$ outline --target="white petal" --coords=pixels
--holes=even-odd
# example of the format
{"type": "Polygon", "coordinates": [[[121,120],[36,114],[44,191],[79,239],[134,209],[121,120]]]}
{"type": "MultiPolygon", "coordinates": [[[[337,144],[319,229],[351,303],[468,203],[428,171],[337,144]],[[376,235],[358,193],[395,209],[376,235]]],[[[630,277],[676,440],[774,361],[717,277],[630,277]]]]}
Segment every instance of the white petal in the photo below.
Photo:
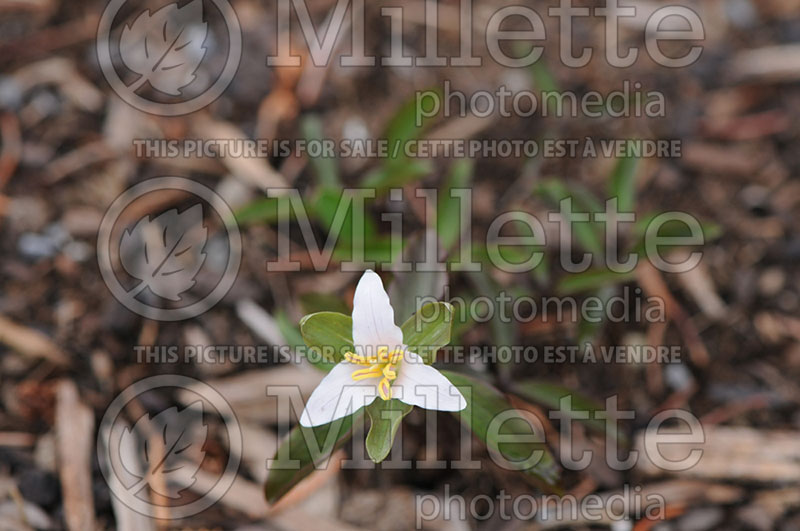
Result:
{"type": "Polygon", "coordinates": [[[343,362],[336,365],[323,379],[309,398],[300,420],[301,426],[310,427],[322,425],[356,412],[359,408],[368,405],[378,396],[377,385],[378,379],[369,379],[356,382],[352,380],[351,376],[354,371],[365,368],[351,363],[343,362]]]}
{"type": "Polygon", "coordinates": [[[352,317],[353,321],[353,341],[360,354],[375,354],[379,347],[384,346],[390,349],[399,348],[402,344],[402,330],[394,323],[394,312],[380,278],[374,271],[367,270],[360,279],[355,292],[352,317]]]}
{"type": "Polygon", "coordinates": [[[423,360],[416,353],[406,351],[406,355],[400,367],[397,379],[392,384],[392,396],[407,404],[429,409],[444,411],[458,411],[466,408],[466,400],[460,392],[447,378],[434,368],[424,364],[423,360]]]}

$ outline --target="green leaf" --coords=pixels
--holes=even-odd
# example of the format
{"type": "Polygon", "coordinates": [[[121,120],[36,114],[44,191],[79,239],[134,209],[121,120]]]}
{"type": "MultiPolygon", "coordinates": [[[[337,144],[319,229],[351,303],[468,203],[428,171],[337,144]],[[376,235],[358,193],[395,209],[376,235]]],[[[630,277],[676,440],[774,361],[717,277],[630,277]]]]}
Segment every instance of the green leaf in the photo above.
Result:
{"type": "Polygon", "coordinates": [[[618,208],[619,212],[633,212],[635,205],[635,197],[636,193],[635,180],[639,160],[638,158],[625,156],[620,158],[617,163],[611,176],[609,193],[611,197],[618,197],[618,208]]]}
{"type": "MultiPolygon", "coordinates": [[[[539,185],[537,192],[551,203],[554,207],[559,208],[561,201],[571,197],[573,214],[590,214],[603,211],[602,207],[595,197],[587,190],[579,185],[573,183],[568,185],[558,179],[547,179],[539,185]]],[[[578,221],[572,216],[568,216],[567,223],[575,232],[575,237],[584,249],[597,256],[602,254],[604,247],[604,243],[602,238],[603,228],[598,222],[588,221],[578,221]]]]}
{"type": "Polygon", "coordinates": [[[265,496],[268,502],[273,504],[304,478],[313,472],[317,466],[326,461],[331,454],[345,443],[351,437],[351,428],[355,422],[360,421],[363,415],[363,411],[359,411],[354,414],[325,425],[313,428],[296,426],[278,448],[273,461],[268,465],[269,471],[265,486],[265,496]]]}
{"type": "MultiPolygon", "coordinates": [[[[526,399],[533,401],[555,410],[560,410],[560,400],[567,396],[571,397],[571,410],[562,411],[570,418],[576,420],[595,432],[606,433],[606,424],[604,420],[594,418],[594,413],[605,410],[604,404],[599,403],[590,398],[562,386],[548,382],[533,380],[523,380],[515,384],[513,389],[515,393],[526,399]],[[589,419],[578,418],[585,415],[575,414],[589,412],[589,419]]],[[[612,423],[610,434],[615,440],[625,441],[624,435],[618,432],[616,423],[612,423]]]]}
{"type": "MultiPolygon", "coordinates": [[[[505,262],[514,267],[525,266],[525,270],[536,271],[546,262],[543,256],[547,246],[542,242],[538,244],[528,243],[516,243],[506,245],[487,237],[486,245],[479,244],[475,247],[479,249],[479,255],[486,258],[490,264],[501,264],[505,262]],[[542,255],[536,267],[530,269],[531,262],[537,253],[542,255]]],[[[507,213],[508,219],[506,224],[509,230],[508,236],[524,237],[534,239],[535,232],[529,223],[526,212],[517,211],[507,213]]]]}
{"type": "MultiPolygon", "coordinates": [[[[539,60],[531,65],[530,70],[535,86],[541,94],[548,93],[560,93],[558,84],[552,72],[548,67],[545,61],[539,60]]],[[[556,98],[548,97],[547,102],[548,107],[547,111],[550,116],[556,114],[557,108],[557,103],[556,98]]]]}
{"type": "MultiPolygon", "coordinates": [[[[237,223],[244,225],[249,225],[257,223],[275,223],[281,219],[278,206],[281,201],[289,203],[289,197],[281,196],[283,197],[266,197],[257,199],[238,209],[234,214],[237,223]]],[[[291,219],[295,217],[292,209],[286,209],[289,213],[288,218],[291,219]]]]}
{"type": "MultiPolygon", "coordinates": [[[[432,119],[422,115],[422,124],[418,126],[417,95],[406,101],[395,113],[386,128],[384,135],[388,142],[390,151],[394,149],[395,144],[399,143],[401,146],[399,153],[403,153],[404,146],[408,141],[418,139],[422,134],[432,119]]],[[[390,163],[406,158],[404,154],[394,159],[390,159],[390,163]]],[[[441,90],[435,88],[433,91],[441,99],[441,90]]]]}
{"type": "Polygon", "coordinates": [[[543,60],[539,60],[532,64],[530,68],[535,85],[539,92],[559,92],[558,84],[549,68],[543,60]]]}
{"type": "Polygon", "coordinates": [[[352,335],[352,318],[347,315],[335,312],[319,312],[303,317],[300,322],[300,331],[306,344],[310,351],[308,358],[311,363],[323,370],[329,370],[337,363],[342,360],[345,352],[354,351],[352,335]]]}
{"type": "Polygon", "coordinates": [[[386,401],[378,398],[366,408],[371,421],[370,429],[366,438],[366,449],[372,461],[379,463],[387,457],[391,450],[396,433],[403,419],[414,407],[395,399],[386,401]]]}
{"type": "MultiPolygon", "coordinates": [[[[379,167],[367,174],[362,183],[364,187],[377,189],[378,193],[385,192],[388,188],[403,186],[431,173],[433,166],[430,160],[416,159],[411,159],[405,155],[406,146],[410,141],[420,138],[432,119],[422,115],[423,120],[418,126],[417,96],[406,101],[394,114],[384,132],[384,137],[387,142],[390,155],[379,167]]],[[[438,97],[441,98],[441,90],[434,90],[438,97]]]]}
{"type": "MultiPolygon", "coordinates": [[[[332,188],[322,188],[315,197],[311,213],[323,228],[330,233],[336,222],[337,214],[341,208],[345,208],[342,202],[346,200],[342,189],[332,188]]],[[[356,226],[356,236],[359,244],[362,237],[367,241],[377,234],[377,229],[371,218],[360,212],[355,212],[355,201],[347,205],[339,230],[337,244],[349,245],[357,241],[353,237],[353,227],[356,222],[356,216],[360,216],[358,221],[363,221],[363,231],[359,231],[356,226]]],[[[365,204],[369,203],[365,199],[365,204]]]]}
{"type": "Polygon", "coordinates": [[[452,189],[467,188],[472,179],[474,164],[470,159],[460,159],[453,163],[446,181],[438,195],[438,206],[436,214],[436,228],[442,248],[449,252],[460,239],[461,232],[464,228],[460,220],[463,205],[461,205],[462,198],[450,196],[452,189]]]}
{"type": "Polygon", "coordinates": [[[364,262],[372,262],[385,265],[393,263],[396,258],[402,251],[402,247],[396,248],[399,246],[388,236],[375,236],[366,240],[362,243],[352,243],[348,242],[343,239],[339,240],[332,254],[334,261],[341,262],[355,260],[354,249],[359,249],[363,248],[363,257],[359,257],[359,261],[363,258],[364,262]],[[393,243],[395,243],[395,248],[393,248],[393,243]]]}
{"type": "MultiPolygon", "coordinates": [[[[309,157],[309,161],[318,182],[321,187],[328,188],[340,187],[340,181],[335,157],[309,157]]],[[[323,124],[319,117],[315,115],[308,115],[301,121],[301,130],[304,137],[307,141],[322,141],[324,137],[323,124]]]]}
{"type": "Polygon", "coordinates": [[[590,269],[583,272],[568,275],[559,280],[557,287],[558,294],[567,295],[599,289],[606,287],[613,286],[632,280],[635,276],[635,272],[619,273],[604,269],[590,269]]]}
{"type": "MultiPolygon", "coordinates": [[[[641,256],[646,253],[645,244],[645,235],[648,227],[660,213],[650,213],[641,218],[634,226],[634,233],[636,241],[631,251],[641,256]]],[[[691,232],[687,225],[681,221],[674,220],[666,222],[659,227],[657,235],[660,237],[684,237],[691,236],[691,232]]],[[[717,223],[698,221],[706,243],[720,237],[724,231],[717,223]]]]}
{"type": "Polygon", "coordinates": [[[453,319],[453,307],[449,303],[443,302],[425,304],[417,313],[409,318],[401,327],[404,342],[410,350],[421,356],[426,364],[432,364],[435,360],[437,350],[450,342],[453,319]]]}
{"type": "Polygon", "coordinates": [[[363,182],[364,188],[375,188],[379,194],[390,188],[399,187],[417,180],[431,173],[433,168],[430,160],[410,159],[405,157],[401,159],[388,160],[390,163],[380,166],[366,175],[363,182]]]}
{"type": "Polygon", "coordinates": [[[489,385],[467,376],[449,371],[441,372],[460,390],[467,400],[467,407],[460,412],[453,413],[460,417],[461,422],[471,429],[475,435],[483,441],[492,452],[499,453],[507,462],[506,466],[512,466],[550,485],[556,485],[560,476],[560,471],[555,462],[552,455],[544,442],[537,439],[530,423],[516,410],[512,407],[501,393],[489,385]],[[504,438],[502,442],[497,440],[498,435],[504,438]]]}

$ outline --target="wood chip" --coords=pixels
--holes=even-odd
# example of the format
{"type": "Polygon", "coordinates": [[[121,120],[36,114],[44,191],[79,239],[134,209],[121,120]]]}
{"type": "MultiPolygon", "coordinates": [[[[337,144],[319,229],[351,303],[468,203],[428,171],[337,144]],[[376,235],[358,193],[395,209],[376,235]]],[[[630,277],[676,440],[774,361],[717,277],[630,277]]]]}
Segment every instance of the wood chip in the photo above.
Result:
{"type": "MultiPolygon", "coordinates": [[[[715,321],[726,318],[727,310],[725,303],[719,296],[711,276],[705,264],[701,262],[691,270],[675,275],[678,281],[689,296],[693,298],[704,315],[715,321]]],[[[689,253],[685,250],[676,252],[675,261],[684,260],[688,258],[689,253]]]]}
{"type": "Polygon", "coordinates": [[[48,166],[48,170],[47,184],[53,184],[74,173],[84,169],[91,165],[101,162],[112,160],[117,157],[117,153],[102,141],[96,141],[84,145],[52,161],[48,166]]]}
{"type": "Polygon", "coordinates": [[[245,422],[240,422],[240,427],[242,434],[242,461],[244,465],[250,473],[258,482],[263,483],[267,477],[267,460],[274,457],[278,447],[278,437],[277,433],[271,430],[263,428],[254,424],[245,422]]]}
{"type": "Polygon", "coordinates": [[[57,365],[64,366],[68,365],[69,361],[68,356],[54,343],[46,336],[42,333],[38,331],[13,322],[1,316],[0,317],[0,341],[15,351],[27,357],[45,359],[57,365]]]}
{"type": "Polygon", "coordinates": [[[281,529],[287,531],[307,531],[313,529],[324,529],[327,531],[357,531],[364,528],[357,527],[335,520],[328,518],[322,518],[309,514],[308,512],[297,509],[283,512],[277,516],[270,518],[270,522],[276,524],[281,529]]]}
{"type": "MultiPolygon", "coordinates": [[[[281,423],[288,422],[296,418],[300,411],[288,411],[278,408],[279,398],[285,400],[295,395],[295,389],[299,389],[301,396],[308,397],[324,376],[322,372],[312,367],[304,365],[285,365],[269,369],[247,371],[228,377],[213,380],[206,382],[223,396],[233,408],[239,420],[249,420],[259,423],[281,423]],[[267,396],[267,388],[275,394],[267,396]]],[[[202,389],[189,388],[178,393],[178,400],[185,405],[190,405],[197,401],[197,395],[202,393],[202,389]]]]}
{"type": "Polygon", "coordinates": [[[242,321],[258,338],[263,340],[272,345],[285,345],[286,341],[276,321],[270,314],[251,299],[245,299],[236,303],[236,312],[238,316],[242,321]]]}
{"type": "MultiPolygon", "coordinates": [[[[681,507],[709,504],[730,504],[742,500],[745,496],[744,490],[740,488],[726,485],[694,480],[674,480],[664,482],[638,486],[636,491],[632,486],[626,490],[611,491],[598,493],[600,499],[622,499],[626,498],[630,500],[625,506],[631,508],[636,507],[634,496],[638,496],[640,500],[648,500],[648,496],[658,496],[662,498],[667,508],[676,506],[681,507]]],[[[537,515],[536,523],[524,528],[533,531],[563,527],[576,528],[584,526],[610,525],[614,522],[608,514],[603,514],[600,521],[591,521],[577,513],[573,519],[569,511],[563,511],[560,518],[554,518],[549,521],[543,521],[541,515],[537,515]]],[[[615,510],[618,510],[619,503],[615,503],[615,510]]]]}
{"type": "Polygon", "coordinates": [[[729,68],[732,76],[739,81],[768,82],[788,82],[800,80],[800,45],[796,44],[773,46],[739,52],[732,61],[729,68]]]}
{"type": "Polygon", "coordinates": [[[25,93],[36,86],[44,84],[52,84],[58,86],[61,91],[75,106],[90,112],[100,111],[106,98],[103,93],[91,83],[79,74],[72,60],[61,57],[53,57],[24,66],[12,74],[12,78],[19,84],[21,92],[25,93]]]}
{"type": "Polygon", "coordinates": [[[94,415],[90,408],[81,402],[76,385],[72,381],[64,380],[58,386],[56,394],[56,402],[55,423],[59,474],[64,503],[64,516],[68,529],[75,531],[95,530],[92,473],[92,463],[94,444],[94,415]]]}
{"type": "Polygon", "coordinates": [[[33,447],[36,443],[36,437],[33,433],[17,432],[0,432],[0,447],[13,447],[20,448],[33,447]]]}
{"type": "Polygon", "coordinates": [[[726,146],[702,142],[691,142],[683,146],[681,164],[693,169],[719,175],[725,177],[736,177],[750,181],[753,175],[763,168],[767,160],[763,153],[737,144],[726,146]]]}
{"type": "MultiPolygon", "coordinates": [[[[116,524],[116,530],[121,531],[151,531],[155,528],[153,519],[132,509],[116,496],[110,496],[116,524]]],[[[133,437],[117,438],[120,445],[119,450],[120,458],[129,466],[137,464],[142,468],[127,471],[137,477],[145,477],[144,464],[138,459],[131,459],[131,456],[138,455],[133,437]]],[[[125,489],[115,474],[108,474],[109,486],[112,490],[118,488],[125,489]]],[[[102,454],[106,461],[100,464],[110,470],[112,466],[110,458],[111,453],[107,447],[102,454]]],[[[100,439],[104,444],[111,440],[110,427],[103,426],[104,433],[100,439]]],[[[119,429],[131,429],[124,421],[118,419],[119,429]]]]}
{"type": "Polygon", "coordinates": [[[772,490],[756,493],[752,502],[740,509],[737,513],[738,518],[743,522],[761,531],[768,531],[776,528],[776,522],[785,514],[792,509],[800,506],[800,488],[793,487],[782,489],[772,490]]]}
{"type": "MultiPolygon", "coordinates": [[[[254,157],[241,157],[225,156],[220,158],[223,163],[233,175],[244,182],[261,190],[272,188],[288,188],[289,184],[265,159],[254,157]]],[[[246,135],[239,129],[231,123],[212,119],[206,115],[200,114],[195,117],[192,122],[192,129],[194,134],[207,141],[215,140],[224,142],[233,141],[241,142],[247,139],[246,135]]]]}
{"type": "MultiPolygon", "coordinates": [[[[796,484],[800,483],[800,447],[797,443],[800,438],[800,433],[791,431],[761,430],[744,427],[728,427],[703,425],[705,439],[704,443],[672,443],[659,445],[659,452],[666,460],[677,461],[686,458],[693,449],[698,449],[703,453],[698,462],[687,470],[671,473],[685,477],[719,480],[733,480],[769,483],[780,482],[796,484]]],[[[665,473],[645,450],[644,441],[644,430],[636,436],[636,447],[640,455],[636,469],[647,476],[659,476],[665,473]]],[[[678,428],[659,428],[659,434],[687,434],[686,426],[678,428]]]]}
{"type": "MultiPolygon", "coordinates": [[[[264,517],[267,513],[267,506],[261,486],[237,474],[230,488],[222,497],[218,503],[255,519],[264,517]]],[[[191,490],[202,495],[208,492],[220,481],[226,480],[220,479],[217,474],[212,474],[201,469],[195,475],[195,482],[188,488],[191,490]]]]}

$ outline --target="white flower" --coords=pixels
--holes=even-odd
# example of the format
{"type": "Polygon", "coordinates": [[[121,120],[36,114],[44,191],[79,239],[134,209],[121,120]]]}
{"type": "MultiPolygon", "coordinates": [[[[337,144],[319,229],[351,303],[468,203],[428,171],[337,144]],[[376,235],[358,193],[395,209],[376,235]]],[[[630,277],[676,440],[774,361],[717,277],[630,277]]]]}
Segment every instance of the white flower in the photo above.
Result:
{"type": "Polygon", "coordinates": [[[344,360],[335,366],[310,396],[300,420],[300,425],[308,427],[323,425],[353,413],[361,407],[369,405],[377,398],[384,400],[397,399],[407,404],[442,411],[458,411],[466,408],[466,401],[457,388],[437,370],[425,364],[420,356],[410,351],[403,343],[402,330],[394,323],[394,312],[379,276],[371,270],[367,270],[360,279],[355,292],[352,317],[353,325],[352,336],[356,352],[347,353],[344,360]]]}

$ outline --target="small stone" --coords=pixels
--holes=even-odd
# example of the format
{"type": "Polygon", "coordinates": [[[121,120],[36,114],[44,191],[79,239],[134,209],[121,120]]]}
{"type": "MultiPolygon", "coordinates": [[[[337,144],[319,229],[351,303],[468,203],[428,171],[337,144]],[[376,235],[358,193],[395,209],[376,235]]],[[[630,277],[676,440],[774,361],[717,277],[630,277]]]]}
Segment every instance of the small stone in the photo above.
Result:
{"type": "Polygon", "coordinates": [[[72,241],[63,246],[63,250],[64,254],[74,261],[77,262],[86,262],[93,254],[92,247],[84,242],[76,241],[72,241]]]}
{"type": "Polygon", "coordinates": [[[38,260],[46,258],[50,258],[57,253],[58,248],[51,239],[39,234],[29,233],[25,233],[19,238],[17,248],[20,254],[26,258],[32,260],[38,260]]]}
{"type": "Polygon", "coordinates": [[[766,297],[771,297],[777,295],[784,287],[786,280],[786,275],[779,267],[771,267],[766,269],[765,269],[759,278],[758,284],[759,292],[766,297]]]}
{"type": "Polygon", "coordinates": [[[0,76],[0,107],[8,109],[18,109],[22,102],[23,98],[21,89],[18,83],[12,78],[5,76],[0,76]]]}
{"type": "Polygon", "coordinates": [[[682,364],[671,364],[666,366],[664,374],[667,385],[675,391],[679,391],[687,389],[692,385],[694,379],[688,368],[682,364]]]}
{"type": "Polygon", "coordinates": [[[723,5],[728,19],[733,26],[744,29],[752,27],[758,22],[758,13],[753,3],[749,0],[727,0],[723,5]]]}

